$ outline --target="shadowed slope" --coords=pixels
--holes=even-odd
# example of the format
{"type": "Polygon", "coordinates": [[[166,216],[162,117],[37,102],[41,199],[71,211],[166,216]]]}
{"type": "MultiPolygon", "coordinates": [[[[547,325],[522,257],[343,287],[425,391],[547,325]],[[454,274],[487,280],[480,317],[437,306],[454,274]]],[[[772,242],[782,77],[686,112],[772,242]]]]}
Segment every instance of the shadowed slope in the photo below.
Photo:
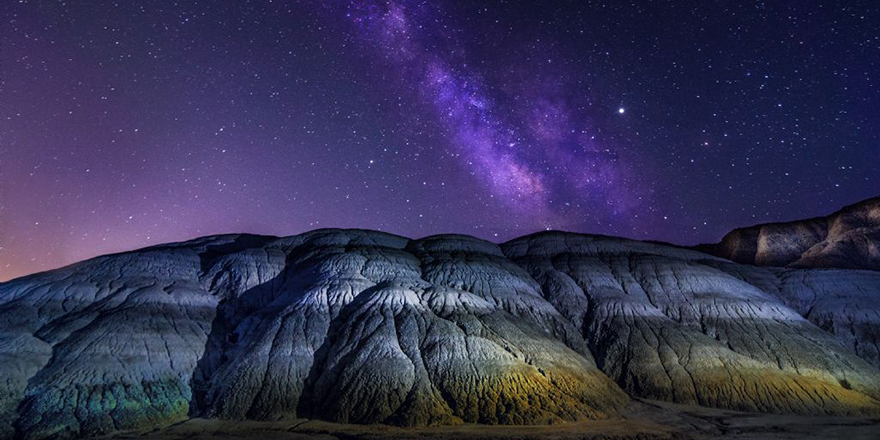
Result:
{"type": "Polygon", "coordinates": [[[10,423],[1,425],[11,434],[11,427],[28,436],[39,437],[101,431],[185,418],[191,397],[189,382],[194,367],[202,355],[218,299],[199,282],[200,254],[209,247],[222,245],[234,250],[239,236],[220,236],[197,240],[184,247],[162,246],[129,253],[100,257],[58,270],[19,279],[0,285],[0,366],[2,377],[2,418],[10,423]]]}

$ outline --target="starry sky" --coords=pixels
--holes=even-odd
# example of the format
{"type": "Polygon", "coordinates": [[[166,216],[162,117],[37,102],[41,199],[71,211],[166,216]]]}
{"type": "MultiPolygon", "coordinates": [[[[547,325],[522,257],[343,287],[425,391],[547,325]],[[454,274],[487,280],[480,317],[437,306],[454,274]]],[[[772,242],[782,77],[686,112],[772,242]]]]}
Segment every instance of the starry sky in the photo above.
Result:
{"type": "Polygon", "coordinates": [[[56,267],[96,255],[230,231],[287,236],[322,227],[366,227],[414,237],[455,231],[499,242],[546,228],[692,244],[716,241],[734,227],[827,214],[844,205],[880,194],[880,7],[875,1],[429,1],[394,0],[284,1],[27,1],[3,2],[0,13],[0,280],[56,267]]]}

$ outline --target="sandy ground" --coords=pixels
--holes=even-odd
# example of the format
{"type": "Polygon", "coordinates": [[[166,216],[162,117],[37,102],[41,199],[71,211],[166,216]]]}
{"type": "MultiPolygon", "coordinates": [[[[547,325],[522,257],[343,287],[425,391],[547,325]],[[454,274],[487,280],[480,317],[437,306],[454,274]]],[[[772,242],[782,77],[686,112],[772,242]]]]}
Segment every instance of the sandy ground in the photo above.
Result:
{"type": "Polygon", "coordinates": [[[597,440],[628,439],[640,440],[657,439],[696,440],[717,438],[743,440],[824,439],[861,440],[880,440],[880,418],[856,418],[754,414],[649,401],[639,401],[632,404],[623,412],[620,418],[542,426],[502,426],[470,425],[416,428],[402,428],[380,425],[367,426],[338,424],[308,420],[292,420],[272,422],[228,421],[193,419],[148,431],[132,432],[101,438],[106,439],[220,440],[257,438],[269,440],[340,439],[433,439],[506,439],[510,440],[521,439],[593,439],[597,440]]]}

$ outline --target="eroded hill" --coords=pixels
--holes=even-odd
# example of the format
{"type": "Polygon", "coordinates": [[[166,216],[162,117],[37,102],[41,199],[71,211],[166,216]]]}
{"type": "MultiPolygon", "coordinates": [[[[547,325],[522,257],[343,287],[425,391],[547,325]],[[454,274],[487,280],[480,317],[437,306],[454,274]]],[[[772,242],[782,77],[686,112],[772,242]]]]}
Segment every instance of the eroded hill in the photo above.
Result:
{"type": "Polygon", "coordinates": [[[552,232],[531,235],[500,245],[465,236],[447,235],[416,240],[364,230],[320,230],[285,238],[242,235],[216,236],[107,256],[0,284],[0,427],[8,427],[0,435],[39,438],[89,435],[170,423],[192,417],[263,420],[307,418],[349,423],[421,426],[467,423],[521,425],[603,418],[617,414],[633,396],[703,406],[776,413],[852,415],[880,415],[879,327],[880,272],[830,269],[766,268],[738,264],[694,250],[608,237],[552,232]]]}

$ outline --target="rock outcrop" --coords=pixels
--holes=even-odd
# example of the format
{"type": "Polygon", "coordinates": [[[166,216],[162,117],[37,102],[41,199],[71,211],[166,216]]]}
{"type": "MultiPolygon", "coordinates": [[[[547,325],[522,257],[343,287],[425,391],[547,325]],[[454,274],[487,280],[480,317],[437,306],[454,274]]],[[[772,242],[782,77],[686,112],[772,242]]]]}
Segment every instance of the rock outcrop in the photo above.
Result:
{"type": "Polygon", "coordinates": [[[848,206],[829,216],[793,222],[763,224],[735,230],[729,233],[717,244],[700,246],[699,249],[736,262],[764,266],[782,266],[808,268],[842,268],[880,270],[880,196],[848,206]]]}
{"type": "MultiPolygon", "coordinates": [[[[858,415],[880,413],[880,271],[743,266],[696,250],[608,237],[552,232],[536,234],[499,245],[466,236],[450,235],[413,240],[379,232],[356,230],[320,230],[285,238],[245,235],[216,236],[107,256],[0,284],[0,438],[76,437],[170,423],[192,417],[265,420],[304,417],[340,422],[419,426],[456,423],[535,424],[613,416],[633,396],[715,407],[784,413],[858,415]]],[[[854,225],[851,214],[834,222],[854,225]]]]}

